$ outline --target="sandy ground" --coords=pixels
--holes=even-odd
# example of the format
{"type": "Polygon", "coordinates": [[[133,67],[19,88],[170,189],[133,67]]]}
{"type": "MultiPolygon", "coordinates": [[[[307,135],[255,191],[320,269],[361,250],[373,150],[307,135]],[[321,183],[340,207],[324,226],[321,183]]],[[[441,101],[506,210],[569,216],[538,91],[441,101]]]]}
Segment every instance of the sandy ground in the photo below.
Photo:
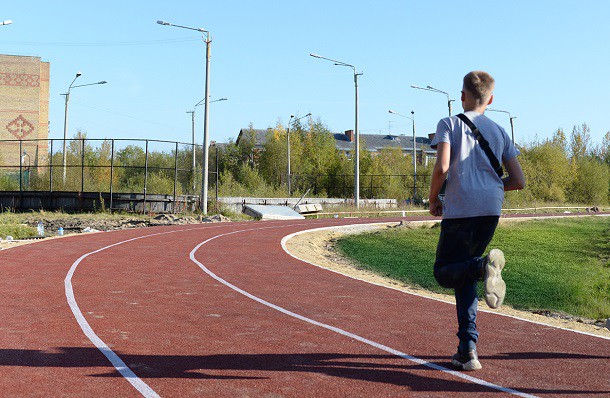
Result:
{"type": "MultiPolygon", "coordinates": [[[[447,302],[455,303],[454,296],[433,293],[423,289],[407,285],[401,282],[390,279],[362,269],[356,264],[338,254],[335,245],[337,239],[347,234],[355,234],[382,228],[400,228],[419,227],[422,222],[404,222],[399,225],[397,223],[379,224],[372,226],[351,226],[320,230],[316,230],[295,235],[286,242],[286,247],[291,255],[305,261],[357,279],[422,296],[447,302]]],[[[596,324],[591,320],[555,314],[548,316],[517,310],[505,305],[495,310],[490,309],[483,300],[479,302],[479,310],[498,313],[514,317],[525,319],[543,324],[589,333],[610,338],[610,331],[603,325],[596,324]]]]}

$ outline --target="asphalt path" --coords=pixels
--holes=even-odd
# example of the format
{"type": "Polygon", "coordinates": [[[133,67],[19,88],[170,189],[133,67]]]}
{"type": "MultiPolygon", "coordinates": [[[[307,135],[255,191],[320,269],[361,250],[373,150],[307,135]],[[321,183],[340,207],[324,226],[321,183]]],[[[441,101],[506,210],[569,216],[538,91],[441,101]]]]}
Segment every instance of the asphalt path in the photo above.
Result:
{"type": "Polygon", "coordinates": [[[304,397],[497,396],[610,396],[610,340],[491,313],[479,313],[481,372],[456,372],[448,361],[455,350],[455,306],[371,284],[303,263],[282,250],[283,237],[306,229],[381,221],[377,219],[336,219],[322,220],[225,223],[150,228],[71,236],[0,251],[2,298],[0,302],[0,392],[1,396],[148,397],[304,397]]]}

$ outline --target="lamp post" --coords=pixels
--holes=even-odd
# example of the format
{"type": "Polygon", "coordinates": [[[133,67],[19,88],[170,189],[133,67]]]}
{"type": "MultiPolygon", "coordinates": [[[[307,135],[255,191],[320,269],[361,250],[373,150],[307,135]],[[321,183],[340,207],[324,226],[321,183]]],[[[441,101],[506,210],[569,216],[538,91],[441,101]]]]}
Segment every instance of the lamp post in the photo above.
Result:
{"type": "Polygon", "coordinates": [[[24,164],[27,156],[28,163],[27,164],[25,182],[26,180],[26,189],[30,190],[29,189],[30,170],[31,162],[31,158],[29,154],[27,154],[25,149],[24,148],[23,153],[21,159],[21,163],[24,164]]]}
{"type": "Polygon", "coordinates": [[[73,85],[77,78],[81,77],[81,72],[77,72],[75,77],[68,89],[67,92],[68,93],[60,94],[65,96],[65,112],[64,123],[63,146],[63,181],[64,185],[66,181],[66,146],[68,123],[68,107],[71,89],[81,87],[95,85],[106,84],[106,81],[100,81],[95,83],[91,83],[80,85],[73,85]]]}
{"type": "Polygon", "coordinates": [[[195,28],[172,24],[165,21],[158,20],[157,23],[161,25],[168,26],[197,31],[203,33],[206,46],[205,82],[204,111],[204,129],[203,152],[203,164],[201,196],[201,207],[203,215],[207,215],[208,181],[208,169],[209,147],[209,137],[208,133],[209,117],[209,80],[211,49],[212,36],[209,31],[201,28],[195,28]]]}
{"type": "Polygon", "coordinates": [[[354,199],[356,208],[359,208],[359,142],[358,119],[358,76],[364,75],[361,73],[357,73],[355,66],[339,61],[338,61],[315,54],[311,53],[310,56],[321,59],[333,62],[337,66],[343,66],[352,68],[354,77],[355,93],[355,126],[354,130],[355,140],[354,147],[355,145],[355,154],[354,177],[354,199]]]}
{"type": "Polygon", "coordinates": [[[0,22],[0,25],[8,25],[12,24],[12,20],[7,20],[0,22]]]}
{"type": "Polygon", "coordinates": [[[514,125],[513,120],[516,119],[516,116],[511,116],[510,112],[505,110],[501,110],[497,109],[487,108],[488,111],[496,112],[500,112],[508,114],[511,128],[511,137],[513,145],[514,145],[515,141],[514,136],[514,125]]]}
{"type": "MultiPolygon", "coordinates": [[[[287,137],[287,183],[288,195],[291,196],[291,167],[290,144],[290,124],[292,120],[295,116],[294,115],[290,115],[290,116],[286,131],[287,137]]],[[[296,121],[303,119],[303,118],[311,116],[311,113],[308,113],[308,114],[295,120],[296,121]]]]}
{"type": "Polygon", "coordinates": [[[440,90],[428,85],[427,87],[422,87],[414,85],[411,85],[411,88],[429,91],[445,94],[447,96],[447,100],[449,112],[449,116],[453,115],[452,114],[452,108],[451,104],[454,100],[450,98],[449,94],[447,92],[440,90]]]}
{"type": "MultiPolygon", "coordinates": [[[[195,146],[195,111],[197,106],[201,105],[205,101],[203,99],[194,105],[192,111],[185,111],[191,114],[192,122],[192,172],[194,177],[194,175],[196,165],[195,146]]],[[[221,101],[226,101],[228,98],[221,98],[208,102],[211,103],[221,101]]],[[[193,192],[195,189],[195,180],[193,177],[193,192]]]]}
{"type": "Polygon", "coordinates": [[[413,148],[413,176],[414,180],[413,185],[413,199],[415,200],[417,194],[416,185],[417,172],[416,159],[416,131],[415,126],[414,111],[411,111],[411,117],[398,113],[390,109],[388,112],[395,115],[409,119],[412,121],[413,148]]]}

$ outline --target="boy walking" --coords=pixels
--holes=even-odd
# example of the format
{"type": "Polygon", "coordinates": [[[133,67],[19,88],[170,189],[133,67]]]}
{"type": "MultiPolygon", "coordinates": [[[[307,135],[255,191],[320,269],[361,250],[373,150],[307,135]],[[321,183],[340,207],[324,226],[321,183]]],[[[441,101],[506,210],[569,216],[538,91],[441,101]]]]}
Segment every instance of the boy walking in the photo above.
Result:
{"type": "Polygon", "coordinates": [[[504,198],[504,191],[522,189],[525,185],[525,179],[520,165],[516,157],[519,153],[511,141],[505,130],[484,115],[486,108],[493,100],[494,79],[484,71],[473,71],[464,76],[461,96],[463,115],[440,119],[431,147],[437,149],[437,159],[433,169],[429,199],[429,210],[432,215],[443,217],[434,267],[434,276],[441,286],[454,289],[456,301],[459,343],[457,352],[452,359],[453,365],[464,370],[476,370],[481,368],[476,349],[479,334],[476,327],[477,303],[476,281],[484,281],[486,303],[492,308],[500,307],[504,299],[506,287],[501,275],[505,261],[503,252],[498,249],[491,250],[487,256],[482,257],[495,232],[504,198]],[[491,153],[486,153],[467,122],[472,123],[488,143],[491,153]],[[492,157],[499,159],[509,174],[502,179],[492,165],[492,157]],[[447,184],[443,203],[438,196],[446,178],[447,184]]]}

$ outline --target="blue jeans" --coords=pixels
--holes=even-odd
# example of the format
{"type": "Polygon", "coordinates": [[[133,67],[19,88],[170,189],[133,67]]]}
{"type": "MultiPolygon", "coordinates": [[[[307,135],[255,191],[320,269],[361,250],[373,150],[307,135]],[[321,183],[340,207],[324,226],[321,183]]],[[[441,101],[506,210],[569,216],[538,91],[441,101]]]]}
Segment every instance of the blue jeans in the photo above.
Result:
{"type": "Polygon", "coordinates": [[[482,279],[484,272],[484,260],[482,256],[493,237],[498,222],[499,216],[482,216],[476,217],[453,219],[444,219],[441,223],[441,230],[436,253],[436,260],[434,266],[434,276],[441,286],[454,289],[455,294],[458,325],[459,351],[465,351],[475,349],[479,334],[476,328],[477,304],[477,281],[482,279]]]}

